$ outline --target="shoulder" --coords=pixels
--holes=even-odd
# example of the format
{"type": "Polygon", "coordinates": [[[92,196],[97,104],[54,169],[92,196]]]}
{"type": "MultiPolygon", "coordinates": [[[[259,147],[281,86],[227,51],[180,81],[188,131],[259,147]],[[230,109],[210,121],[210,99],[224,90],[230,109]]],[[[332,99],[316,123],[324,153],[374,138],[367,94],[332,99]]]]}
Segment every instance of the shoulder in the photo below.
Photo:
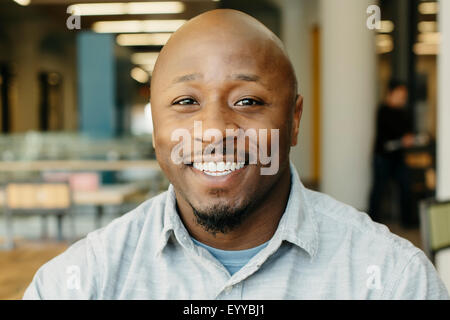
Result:
{"type": "MultiPolygon", "coordinates": [[[[409,241],[390,232],[387,226],[375,222],[366,214],[325,194],[306,189],[307,198],[313,209],[314,218],[317,223],[322,252],[327,260],[332,256],[341,263],[350,265],[350,270],[356,274],[360,274],[361,278],[367,278],[367,274],[372,270],[379,270],[383,284],[383,296],[390,298],[395,297],[404,298],[420,298],[421,291],[424,299],[432,297],[448,297],[445,288],[440,280],[434,267],[422,251],[409,241]],[[411,286],[417,288],[421,286],[427,287],[428,293],[418,290],[412,290],[411,286]]],[[[321,249],[319,244],[319,253],[321,249]]]]}
{"type": "Polygon", "coordinates": [[[110,244],[116,247],[120,244],[138,241],[141,232],[156,232],[163,229],[164,209],[167,197],[167,191],[147,200],[134,209],[110,222],[107,226],[89,233],[87,237],[91,239],[94,245],[96,243],[105,245],[110,244]]]}
{"type": "Polygon", "coordinates": [[[132,262],[132,258],[136,256],[136,252],[140,253],[145,249],[149,254],[154,248],[154,244],[158,243],[162,231],[164,226],[164,209],[166,204],[168,191],[166,191],[144,202],[134,209],[110,222],[107,226],[89,233],[86,238],[86,245],[90,246],[101,264],[103,269],[110,274],[126,270],[132,262]]]}
{"type": "Polygon", "coordinates": [[[367,213],[360,211],[349,205],[339,201],[328,195],[318,192],[306,189],[306,194],[309,202],[313,208],[314,216],[318,223],[324,235],[330,232],[335,232],[335,234],[347,235],[351,233],[353,237],[353,242],[358,242],[361,240],[376,241],[378,247],[385,245],[385,246],[406,254],[411,256],[420,250],[409,241],[394,234],[384,225],[373,221],[367,213]]]}
{"type": "Polygon", "coordinates": [[[123,270],[128,268],[139,242],[145,239],[147,243],[154,243],[151,238],[159,236],[158,230],[162,230],[164,208],[167,191],[146,201],[133,210],[114,220],[105,227],[91,232],[84,238],[71,245],[68,249],[39,268],[24,295],[24,299],[102,299],[102,293],[110,282],[108,276],[116,274],[118,269],[123,270]]]}

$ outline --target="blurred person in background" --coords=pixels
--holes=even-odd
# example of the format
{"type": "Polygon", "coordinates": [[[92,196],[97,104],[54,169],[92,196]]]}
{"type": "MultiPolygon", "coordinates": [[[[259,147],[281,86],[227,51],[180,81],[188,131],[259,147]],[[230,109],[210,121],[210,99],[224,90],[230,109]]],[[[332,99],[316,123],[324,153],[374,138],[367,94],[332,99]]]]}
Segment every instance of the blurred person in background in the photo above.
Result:
{"type": "Polygon", "coordinates": [[[390,180],[394,180],[399,191],[400,211],[400,216],[401,222],[404,227],[409,227],[412,225],[411,221],[412,210],[410,198],[410,186],[408,173],[408,169],[405,163],[404,158],[405,149],[414,145],[413,124],[408,112],[407,104],[408,96],[408,90],[406,84],[400,81],[392,79],[389,84],[388,91],[385,100],[380,106],[377,112],[376,121],[376,137],[374,150],[373,167],[373,184],[370,197],[369,214],[374,221],[380,222],[382,203],[384,193],[388,188],[390,180]]]}

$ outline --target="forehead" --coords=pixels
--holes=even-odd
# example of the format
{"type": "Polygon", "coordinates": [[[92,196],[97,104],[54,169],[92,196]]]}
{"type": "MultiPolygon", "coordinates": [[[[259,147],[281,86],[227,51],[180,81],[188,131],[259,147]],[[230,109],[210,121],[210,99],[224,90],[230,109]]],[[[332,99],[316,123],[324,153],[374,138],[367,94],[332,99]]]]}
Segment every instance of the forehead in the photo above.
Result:
{"type": "Polygon", "coordinates": [[[231,75],[236,73],[257,75],[263,80],[269,80],[283,75],[280,60],[280,56],[273,44],[266,40],[237,37],[226,35],[205,34],[199,37],[194,36],[177,39],[176,43],[171,43],[166,49],[165,47],[158,60],[155,73],[160,81],[165,82],[171,82],[176,78],[188,74],[201,74],[203,79],[207,81],[226,79],[231,75]]]}

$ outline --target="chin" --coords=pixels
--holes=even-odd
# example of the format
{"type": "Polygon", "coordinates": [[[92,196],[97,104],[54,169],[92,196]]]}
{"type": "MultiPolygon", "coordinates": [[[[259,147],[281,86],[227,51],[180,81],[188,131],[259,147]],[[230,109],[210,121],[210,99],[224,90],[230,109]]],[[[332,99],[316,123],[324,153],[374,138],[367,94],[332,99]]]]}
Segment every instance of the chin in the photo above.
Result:
{"type": "Polygon", "coordinates": [[[203,212],[207,212],[214,208],[218,209],[218,208],[229,211],[241,210],[241,209],[245,208],[249,201],[245,201],[245,197],[222,197],[215,195],[207,195],[195,201],[189,201],[192,205],[192,207],[198,211],[203,212]]]}

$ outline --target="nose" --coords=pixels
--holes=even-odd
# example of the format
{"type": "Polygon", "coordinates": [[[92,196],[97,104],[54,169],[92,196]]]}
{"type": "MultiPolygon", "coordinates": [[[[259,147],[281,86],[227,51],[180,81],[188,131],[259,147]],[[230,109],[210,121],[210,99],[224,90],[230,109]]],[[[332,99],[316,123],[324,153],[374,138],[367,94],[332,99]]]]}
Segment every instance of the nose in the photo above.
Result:
{"type": "Polygon", "coordinates": [[[202,124],[202,142],[204,143],[219,142],[216,140],[212,140],[208,138],[212,135],[221,135],[222,139],[226,139],[226,129],[235,129],[239,127],[235,123],[235,118],[232,109],[228,107],[225,103],[216,99],[203,107],[199,119],[202,124]]]}
{"type": "Polygon", "coordinates": [[[213,155],[221,158],[225,153],[231,152],[234,156],[234,150],[228,145],[229,143],[227,136],[227,129],[235,130],[239,127],[236,123],[236,115],[230,107],[225,102],[215,99],[202,107],[198,114],[194,123],[194,154],[196,155],[202,153],[204,156],[213,155]]]}
{"type": "Polygon", "coordinates": [[[226,128],[229,121],[229,115],[227,111],[228,108],[218,101],[214,101],[203,107],[201,119],[203,123],[203,129],[206,130],[210,129],[214,129],[218,130],[224,134],[226,128]]]}

